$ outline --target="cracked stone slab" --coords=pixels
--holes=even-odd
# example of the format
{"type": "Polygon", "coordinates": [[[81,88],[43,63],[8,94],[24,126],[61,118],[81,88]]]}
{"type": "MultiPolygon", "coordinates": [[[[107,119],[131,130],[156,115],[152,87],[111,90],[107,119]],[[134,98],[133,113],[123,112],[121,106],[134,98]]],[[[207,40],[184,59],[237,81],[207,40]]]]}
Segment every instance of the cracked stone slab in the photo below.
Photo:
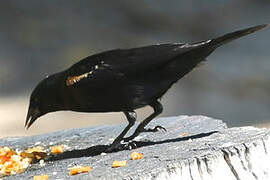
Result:
{"type": "Polygon", "coordinates": [[[42,167],[38,164],[33,164],[22,174],[5,177],[5,179],[31,179],[35,175],[48,174],[51,179],[152,179],[174,179],[193,180],[225,178],[235,180],[270,179],[270,149],[269,130],[251,127],[229,128],[222,121],[202,116],[180,116],[154,119],[149,126],[162,125],[167,129],[167,132],[145,133],[141,134],[137,139],[138,148],[134,150],[127,150],[110,153],[105,155],[101,154],[126,125],[112,126],[100,126],[87,128],[73,129],[35,136],[30,137],[8,138],[0,139],[0,146],[7,146],[21,150],[27,149],[28,147],[40,145],[47,149],[51,146],[60,144],[65,145],[67,151],[59,155],[49,157],[45,162],[45,166],[42,167]],[[73,176],[69,176],[67,168],[75,165],[86,165],[92,168],[90,172],[73,176]],[[111,168],[113,160],[128,160],[127,166],[118,168],[111,168]],[[130,160],[130,154],[134,151],[143,153],[143,159],[137,160],[130,160]]]}

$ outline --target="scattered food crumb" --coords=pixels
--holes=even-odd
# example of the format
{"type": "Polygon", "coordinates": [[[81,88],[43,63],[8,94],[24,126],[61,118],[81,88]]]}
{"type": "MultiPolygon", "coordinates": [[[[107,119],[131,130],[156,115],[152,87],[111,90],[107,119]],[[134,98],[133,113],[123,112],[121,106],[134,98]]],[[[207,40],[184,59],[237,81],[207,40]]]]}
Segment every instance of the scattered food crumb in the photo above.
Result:
{"type": "Polygon", "coordinates": [[[54,154],[60,154],[64,152],[64,146],[63,145],[59,145],[57,146],[53,146],[49,149],[51,149],[51,153],[54,154]]]}
{"type": "Polygon", "coordinates": [[[69,175],[75,175],[81,173],[89,172],[91,169],[89,166],[76,166],[69,168],[69,175]]]}
{"type": "Polygon", "coordinates": [[[27,157],[23,157],[16,153],[15,151],[8,147],[5,147],[1,148],[0,146],[0,175],[6,175],[17,174],[22,172],[29,166],[32,159],[27,157]]]}
{"type": "Polygon", "coordinates": [[[48,175],[42,175],[38,176],[34,176],[33,179],[34,180],[48,180],[48,175]]]}
{"type": "Polygon", "coordinates": [[[44,159],[47,155],[47,154],[42,146],[38,146],[30,148],[29,148],[24,152],[23,152],[19,155],[29,157],[33,159],[33,157],[36,159],[44,159]]]}
{"type": "Polygon", "coordinates": [[[122,167],[127,165],[127,161],[113,161],[112,166],[113,168],[122,167]]]}
{"type": "Polygon", "coordinates": [[[44,152],[44,148],[41,146],[37,146],[29,148],[24,152],[30,153],[35,152],[44,152]]]}
{"type": "Polygon", "coordinates": [[[19,151],[17,148],[16,151],[15,151],[8,147],[0,147],[0,176],[3,175],[19,174],[29,167],[30,163],[31,163],[36,160],[39,160],[40,166],[44,166],[45,164],[43,158],[47,156],[47,154],[41,146],[38,146],[29,148],[25,151],[19,151]]]}
{"type": "Polygon", "coordinates": [[[143,156],[142,153],[138,152],[132,152],[131,155],[131,159],[134,160],[142,159],[143,156]]]}
{"type": "Polygon", "coordinates": [[[179,135],[181,137],[187,136],[189,134],[186,132],[179,135]]]}
{"type": "Polygon", "coordinates": [[[105,156],[106,155],[108,154],[104,152],[103,152],[99,155],[105,156]]]}

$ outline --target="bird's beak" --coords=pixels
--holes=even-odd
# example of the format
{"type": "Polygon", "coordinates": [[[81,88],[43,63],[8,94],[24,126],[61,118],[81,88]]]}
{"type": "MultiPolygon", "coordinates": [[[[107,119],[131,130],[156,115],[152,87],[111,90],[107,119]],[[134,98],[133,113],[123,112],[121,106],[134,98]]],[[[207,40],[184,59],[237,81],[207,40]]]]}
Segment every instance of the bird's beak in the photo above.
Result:
{"type": "Polygon", "coordinates": [[[28,129],[34,122],[39,116],[40,118],[41,113],[39,109],[38,108],[34,108],[30,106],[29,107],[25,123],[25,128],[28,129]]]}

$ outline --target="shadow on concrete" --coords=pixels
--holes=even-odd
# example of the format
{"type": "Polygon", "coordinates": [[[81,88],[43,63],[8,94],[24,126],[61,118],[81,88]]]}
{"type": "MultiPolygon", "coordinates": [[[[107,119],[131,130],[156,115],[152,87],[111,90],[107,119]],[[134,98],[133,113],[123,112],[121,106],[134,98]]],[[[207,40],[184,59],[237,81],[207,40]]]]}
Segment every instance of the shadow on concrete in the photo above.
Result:
{"type": "MultiPolygon", "coordinates": [[[[67,159],[71,158],[75,158],[88,157],[100,155],[103,151],[104,153],[109,146],[110,145],[96,145],[85,149],[77,150],[67,151],[61,154],[57,155],[51,155],[49,156],[44,160],[49,161],[54,161],[67,159]]],[[[159,144],[171,143],[176,142],[185,141],[191,139],[195,139],[202,138],[208,136],[209,136],[214,133],[216,133],[219,131],[212,131],[208,133],[202,133],[195,135],[191,136],[181,137],[159,141],[153,142],[155,141],[133,141],[132,144],[134,144],[135,143],[137,148],[154,145],[159,144]]],[[[113,152],[117,152],[130,149],[127,147],[123,147],[123,149],[116,150],[113,152]]]]}

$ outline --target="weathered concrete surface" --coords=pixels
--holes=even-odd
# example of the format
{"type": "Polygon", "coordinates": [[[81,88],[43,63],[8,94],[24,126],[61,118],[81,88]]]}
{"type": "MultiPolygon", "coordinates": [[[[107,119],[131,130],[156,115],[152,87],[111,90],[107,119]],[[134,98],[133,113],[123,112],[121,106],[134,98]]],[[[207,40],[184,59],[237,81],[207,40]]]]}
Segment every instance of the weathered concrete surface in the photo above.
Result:
{"type": "Polygon", "coordinates": [[[139,141],[137,151],[143,153],[143,159],[134,161],[129,160],[131,151],[127,150],[104,155],[100,155],[111,141],[118,135],[125,125],[117,126],[101,126],[92,128],[74,129],[37,136],[21,138],[10,138],[0,139],[0,146],[9,146],[16,149],[25,149],[31,146],[42,145],[48,149],[52,145],[62,144],[68,146],[68,152],[50,158],[42,168],[38,163],[34,164],[23,173],[19,175],[6,177],[5,179],[31,179],[35,175],[48,174],[51,179],[163,179],[203,180],[214,179],[227,179],[229,180],[270,179],[270,151],[269,130],[250,127],[234,128],[228,129],[222,121],[200,116],[178,116],[180,117],[160,118],[153,121],[149,126],[161,125],[167,128],[168,132],[146,133],[140,135],[137,141],[139,141]],[[88,173],[81,174],[73,176],[68,176],[68,167],[75,165],[89,165],[93,170],[88,173]],[[111,168],[112,160],[128,160],[127,167],[111,168]],[[183,137],[179,136],[184,133],[188,134],[183,137]]]}

